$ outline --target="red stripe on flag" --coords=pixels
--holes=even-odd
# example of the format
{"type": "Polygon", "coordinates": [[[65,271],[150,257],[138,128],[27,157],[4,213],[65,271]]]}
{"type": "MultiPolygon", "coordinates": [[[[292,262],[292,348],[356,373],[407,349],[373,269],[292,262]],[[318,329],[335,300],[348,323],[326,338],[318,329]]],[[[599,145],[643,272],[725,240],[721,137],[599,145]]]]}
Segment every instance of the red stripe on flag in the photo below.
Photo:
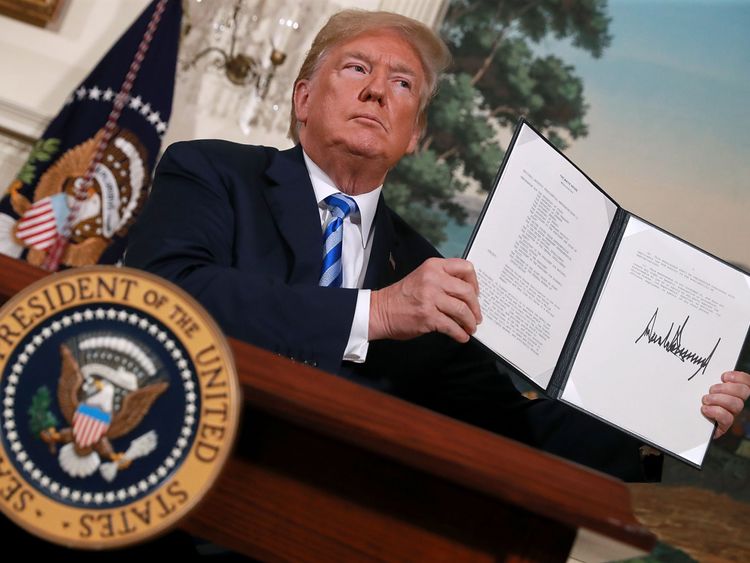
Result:
{"type": "Polygon", "coordinates": [[[20,219],[18,224],[20,229],[24,229],[47,221],[54,220],[54,214],[51,209],[43,214],[37,215],[33,217],[29,218],[24,216],[20,219]]]}
{"type": "Polygon", "coordinates": [[[53,217],[49,217],[51,218],[41,223],[29,226],[25,225],[21,226],[20,223],[17,232],[17,236],[27,238],[36,234],[52,229],[56,229],[56,223],[53,217]]]}
{"type": "Polygon", "coordinates": [[[80,416],[76,413],[73,420],[73,430],[76,443],[81,447],[88,447],[99,440],[108,427],[108,424],[102,422],[89,416],[84,415],[80,416]]]}
{"type": "Polygon", "coordinates": [[[93,433],[95,430],[93,421],[87,417],[85,421],[82,424],[82,429],[80,442],[83,447],[88,447],[92,441],[93,433]]]}
{"type": "Polygon", "coordinates": [[[29,235],[17,237],[27,242],[32,243],[44,240],[51,237],[55,236],[56,232],[56,228],[53,226],[43,231],[29,235]]]}
{"type": "Polygon", "coordinates": [[[35,243],[32,246],[37,249],[41,250],[45,250],[54,244],[57,239],[57,235],[55,232],[43,241],[35,243]]]}
{"type": "Polygon", "coordinates": [[[87,417],[85,428],[84,439],[84,444],[87,448],[94,440],[98,427],[97,422],[93,419],[87,417]]]}
{"type": "Polygon", "coordinates": [[[30,218],[35,216],[41,213],[49,211],[52,209],[51,201],[48,199],[36,203],[24,214],[24,218],[30,218]]]}

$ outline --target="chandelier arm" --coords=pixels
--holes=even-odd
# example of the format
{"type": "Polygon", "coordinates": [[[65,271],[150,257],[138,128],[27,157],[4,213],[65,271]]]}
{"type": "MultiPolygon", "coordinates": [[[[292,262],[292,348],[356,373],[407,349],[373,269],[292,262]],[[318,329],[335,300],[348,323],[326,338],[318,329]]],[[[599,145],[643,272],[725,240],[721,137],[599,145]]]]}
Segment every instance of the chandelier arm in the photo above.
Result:
{"type": "Polygon", "coordinates": [[[237,0],[235,5],[233,14],[232,18],[233,24],[230,47],[230,58],[235,56],[236,35],[238,28],[238,13],[241,6],[241,0],[237,0]]]}
{"type": "Polygon", "coordinates": [[[219,65],[221,67],[225,67],[230,57],[221,49],[217,47],[212,46],[204,49],[197,54],[189,64],[189,66],[194,66],[203,57],[213,51],[219,53],[223,58],[223,64],[219,65]]]}

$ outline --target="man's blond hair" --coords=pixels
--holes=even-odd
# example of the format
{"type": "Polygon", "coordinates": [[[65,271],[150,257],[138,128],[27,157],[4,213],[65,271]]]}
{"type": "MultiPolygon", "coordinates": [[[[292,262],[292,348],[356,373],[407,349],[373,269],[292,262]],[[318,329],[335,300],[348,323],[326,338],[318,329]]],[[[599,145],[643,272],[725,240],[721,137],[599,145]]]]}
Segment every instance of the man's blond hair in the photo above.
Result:
{"type": "Polygon", "coordinates": [[[335,46],[365,33],[383,30],[391,30],[397,32],[413,47],[421,62],[425,74],[426,82],[420,93],[420,106],[418,119],[419,129],[424,129],[426,122],[426,108],[429,101],[435,93],[439,76],[450,65],[451,58],[448,48],[436,33],[421,22],[396,13],[381,11],[373,12],[355,9],[347,9],[334,14],[317,34],[295,80],[292,92],[292,103],[289,136],[295,143],[299,142],[297,118],[294,105],[294,91],[298,82],[312,78],[326,56],[335,46]]]}

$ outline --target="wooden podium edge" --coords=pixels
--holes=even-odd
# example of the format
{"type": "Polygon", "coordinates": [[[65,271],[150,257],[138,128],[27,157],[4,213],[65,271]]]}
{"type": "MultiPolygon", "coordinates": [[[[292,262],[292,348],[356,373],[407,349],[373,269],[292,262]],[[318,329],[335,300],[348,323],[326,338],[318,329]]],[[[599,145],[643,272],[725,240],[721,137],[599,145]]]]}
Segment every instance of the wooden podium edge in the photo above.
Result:
{"type": "MultiPolygon", "coordinates": [[[[437,477],[449,483],[562,524],[573,530],[584,528],[649,552],[656,543],[656,537],[637,521],[632,512],[630,494],[623,482],[523,445],[310,367],[296,363],[245,343],[229,338],[248,410],[264,413],[295,426],[437,477]]],[[[270,554],[243,544],[242,539],[230,533],[207,534],[206,521],[199,516],[201,511],[211,505],[213,513],[223,505],[231,505],[243,497],[238,483],[250,469],[247,460],[234,457],[224,472],[233,476],[233,486],[211,493],[197,515],[188,517],[183,528],[204,537],[257,556],[273,558],[270,554]]],[[[48,273],[24,262],[0,255],[0,303],[48,273]]]]}

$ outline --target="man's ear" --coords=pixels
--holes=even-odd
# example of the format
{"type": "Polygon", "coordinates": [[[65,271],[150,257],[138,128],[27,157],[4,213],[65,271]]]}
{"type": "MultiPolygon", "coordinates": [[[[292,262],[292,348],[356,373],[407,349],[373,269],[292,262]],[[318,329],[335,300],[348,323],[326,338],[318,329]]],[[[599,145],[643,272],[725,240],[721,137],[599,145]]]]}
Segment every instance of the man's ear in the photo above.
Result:
{"type": "Polygon", "coordinates": [[[406,154],[411,154],[415,151],[422,136],[424,132],[422,127],[418,121],[414,126],[414,130],[410,139],[406,150],[406,154]]]}
{"type": "Polygon", "coordinates": [[[295,84],[294,89],[293,101],[295,109],[295,114],[298,121],[302,123],[306,123],[309,109],[310,84],[310,80],[306,79],[301,79],[295,84]]]}

